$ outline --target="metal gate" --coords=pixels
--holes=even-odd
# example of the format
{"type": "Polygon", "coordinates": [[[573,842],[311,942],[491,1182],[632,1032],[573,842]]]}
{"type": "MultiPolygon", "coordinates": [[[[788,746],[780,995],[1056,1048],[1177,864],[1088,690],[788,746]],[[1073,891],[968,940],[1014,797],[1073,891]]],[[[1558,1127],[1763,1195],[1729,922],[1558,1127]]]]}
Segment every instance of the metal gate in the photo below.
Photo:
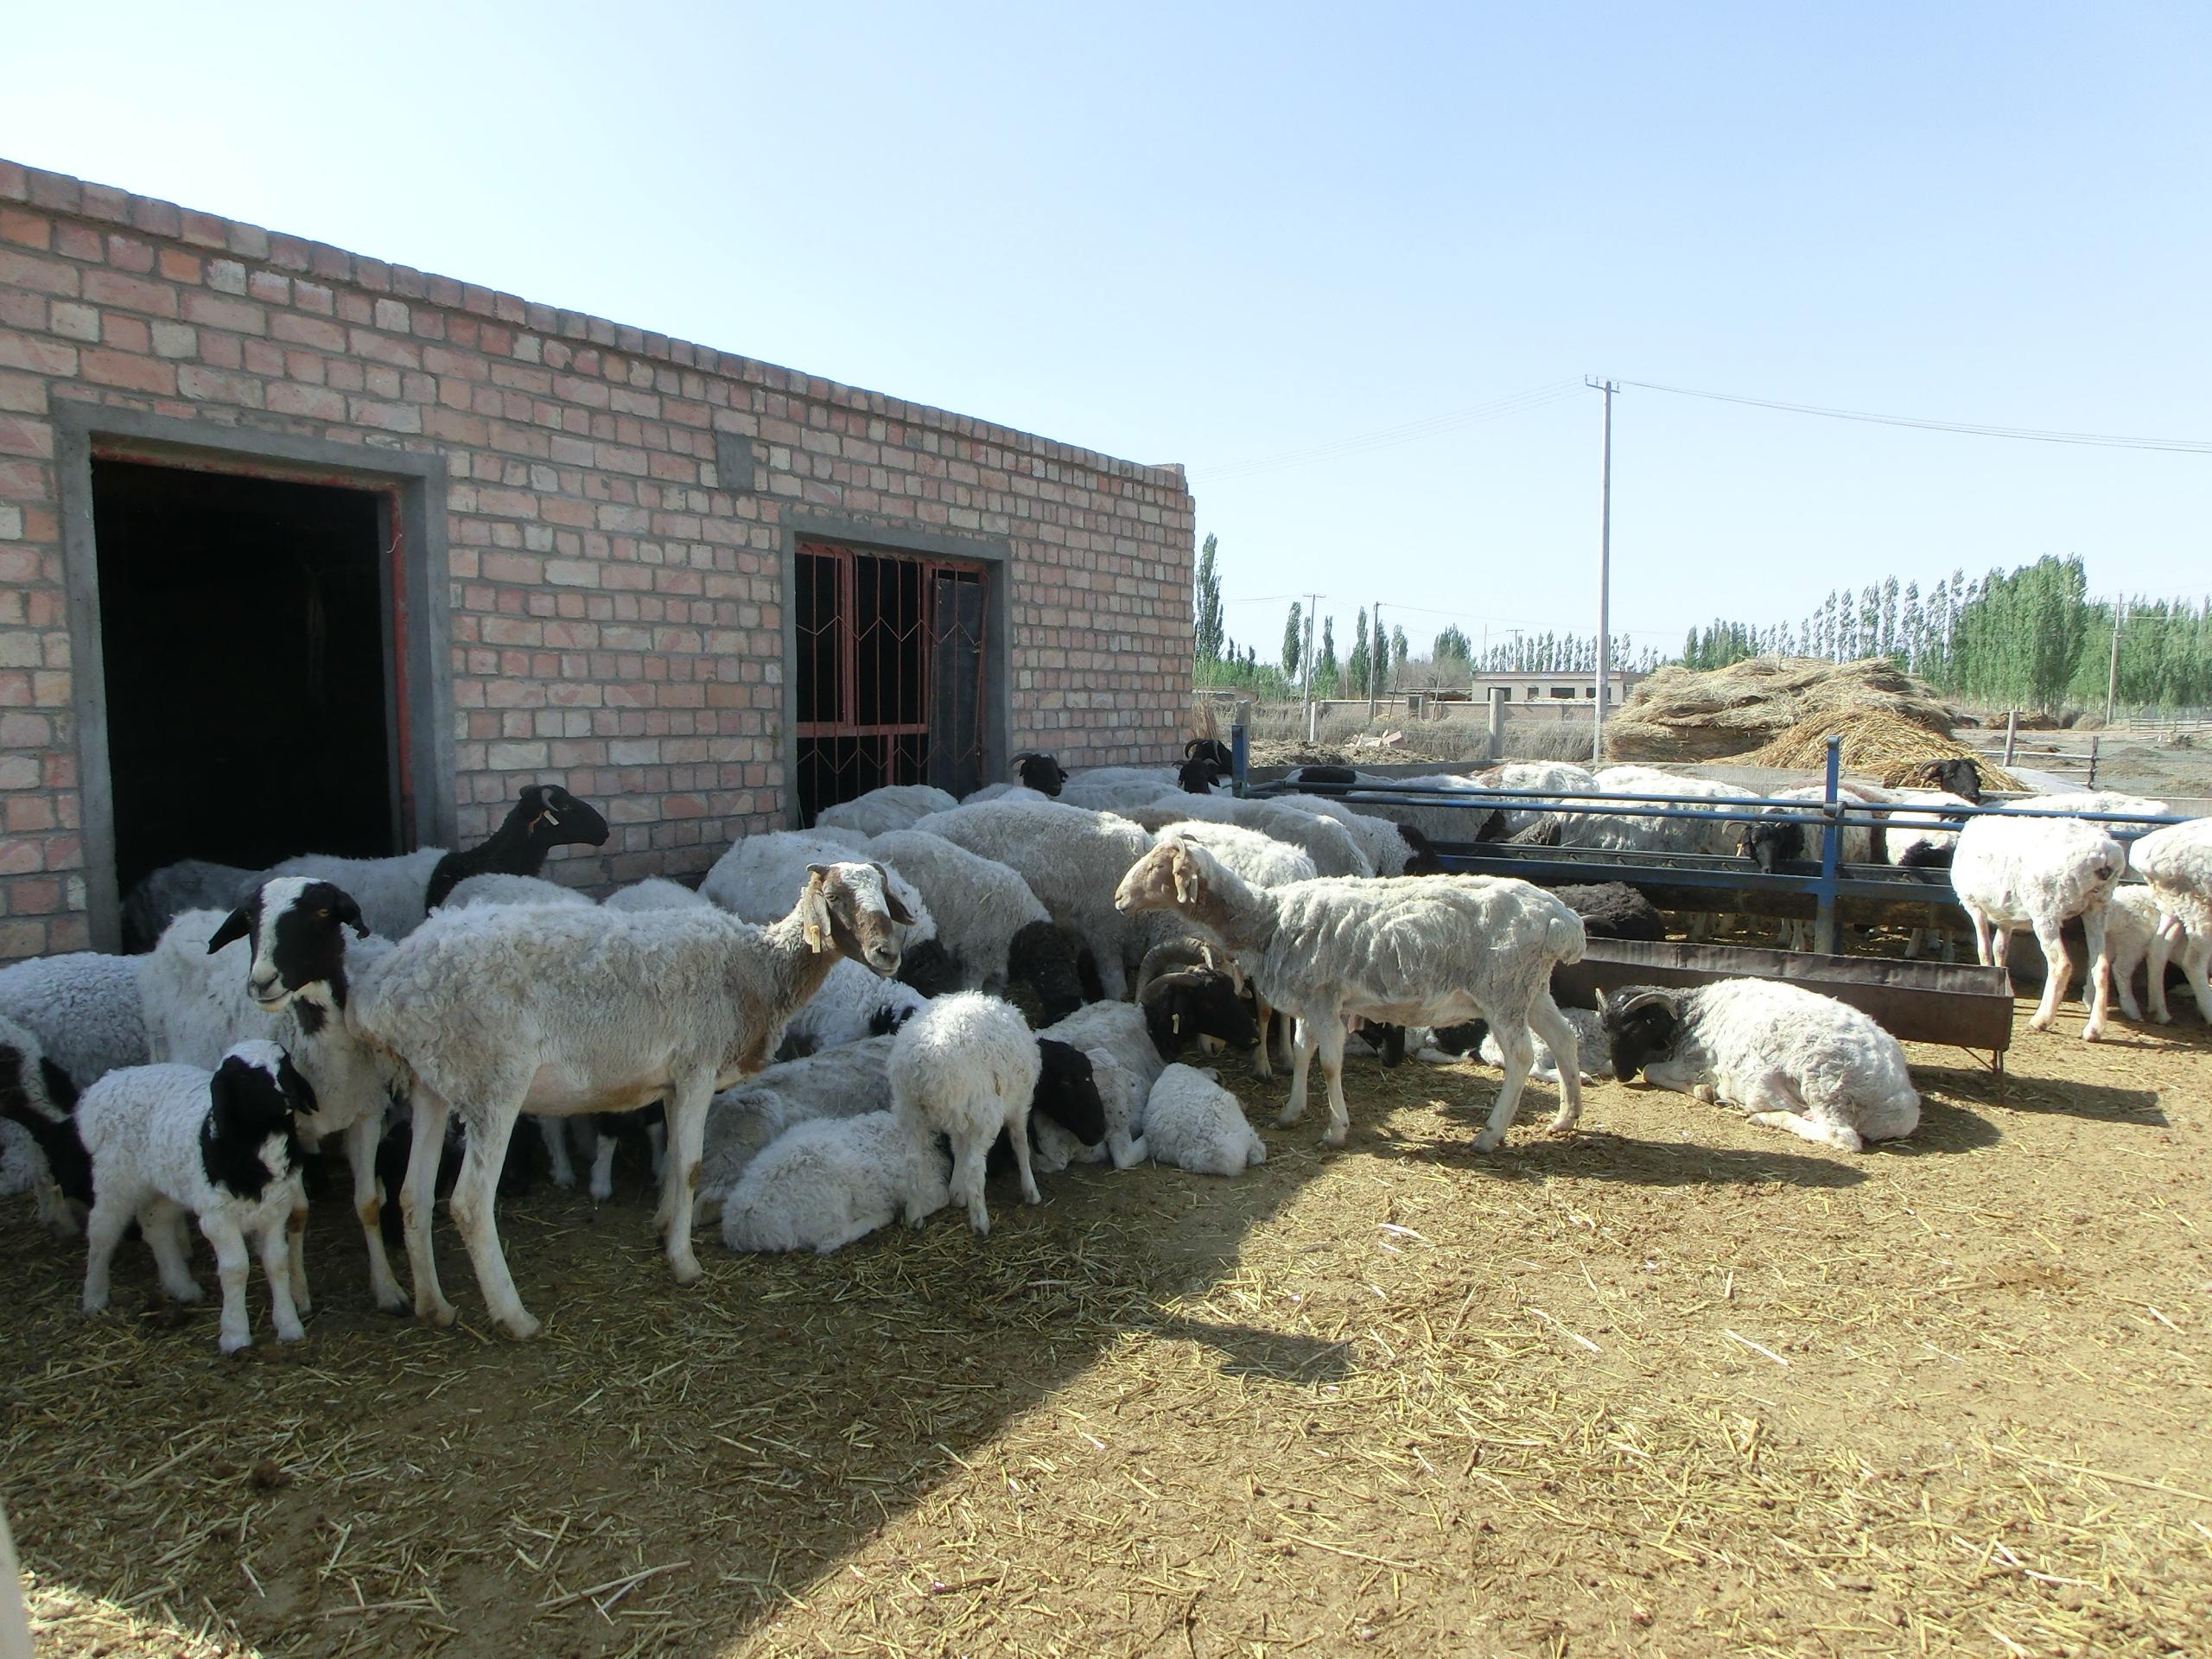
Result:
{"type": "Polygon", "coordinates": [[[987,590],[982,567],[808,542],[797,548],[795,582],[797,787],[803,822],[811,824],[821,810],[885,785],[928,783],[962,797],[983,782],[987,590]]]}

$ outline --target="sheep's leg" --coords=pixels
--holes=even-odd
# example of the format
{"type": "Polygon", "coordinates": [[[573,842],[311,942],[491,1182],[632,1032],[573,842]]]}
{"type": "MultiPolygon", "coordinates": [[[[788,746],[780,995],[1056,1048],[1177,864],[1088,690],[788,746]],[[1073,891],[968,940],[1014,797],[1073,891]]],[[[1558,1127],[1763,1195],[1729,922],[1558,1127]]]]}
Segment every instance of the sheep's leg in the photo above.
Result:
{"type": "MultiPolygon", "coordinates": [[[[2046,975],[2043,995],[2030,1025],[2036,1030],[2048,1029],[2054,1022],[2057,1004],[2069,986],[2071,966],[2058,921],[2038,915],[2031,924],[2045,959],[2046,975]]],[[[2004,933],[1999,934],[1999,960],[2002,963],[2004,933]]]]}
{"type": "Polygon", "coordinates": [[[372,1299],[378,1310],[397,1315],[404,1312],[408,1304],[392,1271],[380,1228],[381,1208],[386,1197],[377,1178],[374,1160],[383,1126],[381,1114],[368,1114],[346,1128],[342,1144],[353,1176],[353,1205],[363,1230],[368,1257],[372,1299]]]}
{"type": "Polygon", "coordinates": [[[648,1123],[646,1134],[649,1147],[652,1173],[656,1181],[664,1180],[667,1165],[667,1129],[664,1106],[662,1121],[648,1123]]]}
{"type": "Polygon", "coordinates": [[[2183,963],[2184,974],[2191,988],[2201,1017],[2206,1024],[2212,1025],[2212,934],[2205,937],[2185,940],[2183,963]]]}
{"type": "Polygon", "coordinates": [[[1348,1135],[1349,1117],[1341,1080],[1346,1031],[1342,1020],[1316,1021],[1319,1051],[1331,1114],[1322,1138],[1324,1146],[1342,1147],[1348,1135]]]}
{"type": "Polygon", "coordinates": [[[2009,971],[2009,949],[2014,930],[2010,925],[2001,925],[1995,929],[1992,947],[1994,964],[2009,971]]]}
{"type": "Polygon", "coordinates": [[[564,1189],[573,1188],[576,1184],[576,1174],[569,1150],[567,1124],[564,1119],[537,1116],[535,1119],[547,1153],[550,1179],[556,1186],[564,1189]]]}
{"type": "Polygon", "coordinates": [[[443,1098],[428,1087],[416,1087],[411,1095],[412,1128],[410,1158],[400,1200],[416,1316],[442,1327],[453,1325],[457,1311],[442,1294],[435,1264],[432,1224],[437,1177],[451,1109],[443,1098]]]}
{"type": "Polygon", "coordinates": [[[537,1332],[540,1323],[524,1308],[512,1278],[497,1232],[495,1211],[498,1182],[516,1120],[512,1109],[492,1115],[487,1121],[471,1123],[461,1167],[448,1204],[449,1212],[467,1244],[478,1282],[494,1320],[517,1340],[527,1340],[537,1332]]]}
{"type": "Polygon", "coordinates": [[[1254,995],[1259,1037],[1256,1060],[1256,1073],[1262,1080],[1272,1080],[1274,1074],[1270,1061],[1270,1048],[1273,1018],[1273,1010],[1265,998],[1259,995],[1255,988],[1254,995]]]}
{"type": "Polygon", "coordinates": [[[2120,1003],[2122,1017],[2132,1022],[2141,1023],[2144,1019],[2143,1012],[2134,995],[2133,982],[2140,961],[2123,961],[2115,959],[2113,965],[2112,979],[2113,993],[2120,1003]]]}
{"type": "Polygon", "coordinates": [[[32,1157],[33,1173],[31,1185],[38,1222],[57,1240],[67,1243],[77,1237],[81,1228],[82,1216],[79,1207],[66,1198],[53,1178],[43,1155],[34,1147],[32,1157]]]}
{"type": "Polygon", "coordinates": [[[963,1138],[956,1141],[953,1147],[954,1165],[950,1181],[950,1192],[954,1200],[964,1204],[972,1229],[978,1236],[988,1236],[989,1221],[984,1191],[985,1163],[988,1142],[980,1147],[963,1138]]]}
{"type": "Polygon", "coordinates": [[[1300,1018],[1295,1020],[1291,1089],[1288,1101],[1275,1120],[1278,1127],[1294,1124],[1301,1119],[1306,1109],[1310,1065],[1315,1047],[1316,1020],[1300,1018]]]}
{"type": "Polygon", "coordinates": [[[260,1255],[271,1295],[272,1323],[280,1342],[299,1341],[304,1338],[302,1312],[294,1297],[291,1228],[294,1216],[288,1215],[270,1224],[259,1236],[260,1255]]]}
{"type": "Polygon", "coordinates": [[[288,1290],[297,1315],[304,1315],[312,1310],[304,1258],[304,1238],[309,1210],[302,1176],[296,1173],[291,1179],[293,1203],[284,1224],[287,1234],[285,1256],[288,1275],[288,1290]]]}
{"type": "MultiPolygon", "coordinates": [[[[251,1346],[251,1326],[245,1299],[251,1262],[244,1237],[235,1224],[222,1215],[202,1216],[200,1227],[216,1254],[221,1292],[219,1346],[222,1353],[233,1353],[251,1346]]],[[[272,1273],[272,1293],[276,1281],[272,1273]]]]}
{"type": "Polygon", "coordinates": [[[591,1123],[589,1129],[593,1138],[592,1169],[589,1179],[589,1194],[594,1202],[604,1203],[613,1196],[612,1171],[616,1148],[616,1137],[591,1123]]]}
{"type": "Polygon", "coordinates": [[[713,1072],[708,1070],[678,1082],[668,1096],[666,1110],[670,1148],[663,1179],[662,1212],[666,1217],[664,1244],[677,1284],[687,1287],[700,1281],[703,1272],[693,1250],[692,1234],[696,1190],[702,1166],[704,1127],[713,1093],[713,1072]]]}
{"type": "Polygon", "coordinates": [[[140,1228],[155,1258],[162,1290],[174,1301],[188,1304],[200,1300],[205,1294],[190,1273],[188,1237],[184,1230],[185,1213],[182,1207],[165,1199],[155,1199],[140,1214],[140,1228]]]}
{"type": "Polygon", "coordinates": [[[1990,923],[1986,914],[1977,909],[1969,909],[1968,913],[1974,930],[1978,963],[1986,966],[1993,965],[1990,923]]]}
{"type": "MultiPolygon", "coordinates": [[[[2147,951],[2148,1001],[2153,1020],[2161,1024],[2171,1024],[2172,1019],[2165,990],[2166,972],[2173,945],[2182,934],[2177,923],[2162,914],[2155,929],[2147,951]]],[[[2188,947],[2184,942],[2184,973],[2187,969],[2188,947]]]]}
{"type": "Polygon", "coordinates": [[[1529,1008],[1529,1020],[1536,1035],[1541,1038],[1552,1054],[1561,1097],[1560,1107],[1549,1128],[1553,1133],[1571,1133],[1578,1123],[1582,1104],[1580,1087],[1579,1036],[1573,1026],[1564,1016],[1547,991],[1541,990],[1529,1008]]]}
{"type": "MultiPolygon", "coordinates": [[[[86,1314],[100,1313],[109,1306],[112,1255],[133,1217],[130,1207],[99,1191],[96,1182],[95,1199],[86,1222],[87,1260],[81,1307],[86,1314]]],[[[146,1224],[157,1216],[154,1205],[147,1205],[142,1228],[151,1242],[155,1229],[146,1224]]]]}
{"type": "Polygon", "coordinates": [[[1485,1127],[1478,1134],[1473,1145],[1478,1152],[1488,1153],[1500,1145],[1515,1118],[1533,1059],[1533,1042],[1527,1025],[1493,1021],[1491,1033],[1498,1042],[1505,1077],[1485,1127]]]}
{"type": "Polygon", "coordinates": [[[2084,988],[2084,1000],[2088,1005],[2088,1016],[2082,1033],[2083,1040],[2097,1041],[2103,1033],[2108,1018],[2111,972],[2108,937],[2108,917],[2106,906],[2100,905],[2085,912],[2082,919],[2088,957],[2088,982],[2084,988]]]}
{"type": "Polygon", "coordinates": [[[1006,1128],[1013,1148],[1025,1203],[1031,1205],[1041,1204],[1041,1193],[1035,1180],[1028,1133],[1029,1103],[1024,1100],[1007,1114],[1006,1128]]]}

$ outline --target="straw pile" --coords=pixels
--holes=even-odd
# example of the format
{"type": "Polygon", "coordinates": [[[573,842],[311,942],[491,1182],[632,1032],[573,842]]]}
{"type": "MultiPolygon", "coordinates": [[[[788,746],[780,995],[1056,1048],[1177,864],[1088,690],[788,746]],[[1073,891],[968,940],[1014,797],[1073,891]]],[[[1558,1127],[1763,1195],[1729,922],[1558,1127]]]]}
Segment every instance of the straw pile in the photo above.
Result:
{"type": "Polygon", "coordinates": [[[1958,719],[1926,685],[1901,672],[1885,658],[1838,664],[1818,659],[1760,658],[1709,671],[1665,666],[1640,684],[1606,728],[1608,754],[1616,760],[1695,762],[1736,756],[1769,743],[1802,721],[1874,710],[1946,739],[1958,719]]]}
{"type": "Polygon", "coordinates": [[[1800,722],[1744,759],[1744,764],[1785,768],[1820,767],[1825,764],[1826,741],[1830,734],[1841,736],[1841,762],[1846,772],[1875,779],[1888,786],[1923,785],[1923,769],[1929,761],[1963,757],[1975,760],[1985,791],[2027,791],[2030,786],[1973,748],[1875,707],[1819,715],[1800,722]]]}

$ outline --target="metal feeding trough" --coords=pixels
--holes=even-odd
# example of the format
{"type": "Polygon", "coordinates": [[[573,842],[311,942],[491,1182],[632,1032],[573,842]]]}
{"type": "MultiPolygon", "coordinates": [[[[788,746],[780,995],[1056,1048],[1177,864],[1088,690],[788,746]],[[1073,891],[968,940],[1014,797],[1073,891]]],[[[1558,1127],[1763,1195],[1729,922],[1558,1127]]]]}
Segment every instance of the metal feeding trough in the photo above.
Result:
{"type": "Polygon", "coordinates": [[[1859,957],[1732,946],[1592,939],[1581,962],[1555,969],[1551,982],[1554,998],[1563,1006],[1596,1007],[1598,994],[1631,985],[1688,987],[1738,978],[1779,979],[1859,1008],[1899,1040],[1944,1044],[2001,1055],[2009,1046],[2015,1003],[2010,982],[2001,968],[1859,957]]]}

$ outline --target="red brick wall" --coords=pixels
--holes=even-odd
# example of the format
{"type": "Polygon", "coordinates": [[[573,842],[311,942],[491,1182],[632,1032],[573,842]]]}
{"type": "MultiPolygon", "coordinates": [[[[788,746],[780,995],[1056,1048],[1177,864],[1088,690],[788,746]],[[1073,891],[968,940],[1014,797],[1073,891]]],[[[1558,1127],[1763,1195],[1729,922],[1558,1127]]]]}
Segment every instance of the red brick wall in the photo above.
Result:
{"type": "Polygon", "coordinates": [[[1144,467],[125,193],[0,161],[0,959],[87,944],[69,639],[51,410],[70,397],[239,428],[441,453],[446,458],[459,830],[465,842],[481,836],[524,780],[550,778],[603,805],[614,834],[588,876],[601,880],[701,870],[734,837],[785,823],[780,550],[785,511],[1011,542],[1012,740],[1084,764],[1162,760],[1178,747],[1189,681],[1192,505],[1180,468],[1144,467]],[[752,493],[718,487],[716,434],[751,440],[757,468],[752,493]]]}

